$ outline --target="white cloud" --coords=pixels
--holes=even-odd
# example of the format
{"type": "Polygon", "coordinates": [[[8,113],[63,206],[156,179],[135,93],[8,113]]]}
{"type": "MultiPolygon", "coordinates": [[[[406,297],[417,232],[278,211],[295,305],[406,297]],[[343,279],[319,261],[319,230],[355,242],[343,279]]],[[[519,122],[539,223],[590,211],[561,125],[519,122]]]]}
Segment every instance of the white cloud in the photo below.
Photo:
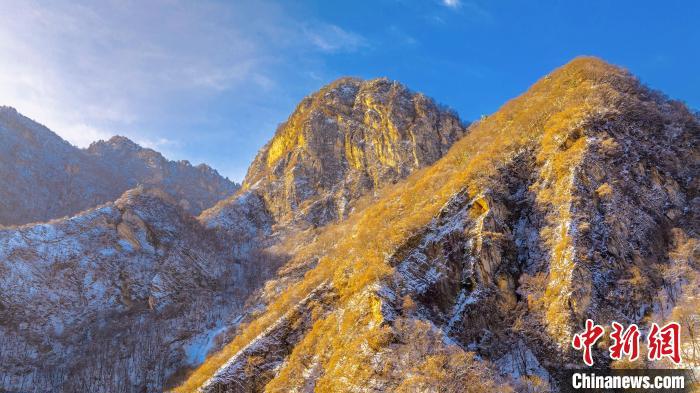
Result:
{"type": "Polygon", "coordinates": [[[442,0],[443,5],[444,5],[451,8],[458,8],[461,4],[460,0],[442,0]]]}
{"type": "Polygon", "coordinates": [[[171,149],[181,147],[182,143],[179,141],[172,140],[164,137],[153,139],[140,137],[135,140],[136,143],[143,147],[152,149],[162,153],[166,155],[171,149]]]}
{"type": "MultiPolygon", "coordinates": [[[[462,15],[466,16],[473,20],[488,23],[493,22],[493,16],[487,9],[479,4],[479,2],[470,0],[442,0],[442,5],[447,7],[454,11],[458,11],[462,15]]],[[[442,25],[445,21],[438,16],[433,16],[433,21],[442,25]]]]}
{"type": "Polygon", "coordinates": [[[44,124],[75,145],[84,146],[97,139],[104,139],[114,134],[123,134],[156,147],[173,144],[146,142],[173,140],[168,130],[155,130],[151,127],[142,131],[133,131],[154,117],[171,115],[176,107],[179,112],[198,97],[210,97],[225,93],[247,97],[256,91],[269,92],[284,84],[278,80],[277,69],[295,61],[288,53],[325,53],[357,50],[367,44],[362,37],[338,26],[312,21],[301,23],[277,4],[257,1],[228,3],[176,0],[134,1],[59,1],[51,2],[0,0],[0,105],[8,105],[44,124]]]}

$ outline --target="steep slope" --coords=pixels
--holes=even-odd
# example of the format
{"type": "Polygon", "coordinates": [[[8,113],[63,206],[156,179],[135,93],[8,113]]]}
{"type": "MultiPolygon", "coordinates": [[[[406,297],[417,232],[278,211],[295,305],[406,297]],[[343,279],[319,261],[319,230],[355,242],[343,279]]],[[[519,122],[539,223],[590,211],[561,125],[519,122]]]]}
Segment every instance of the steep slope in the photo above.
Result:
{"type": "MultiPolygon", "coordinates": [[[[645,88],[624,71],[594,58],[579,58],[552,73],[491,116],[479,122],[434,165],[383,191],[378,201],[319,234],[315,241],[297,250],[289,264],[316,266],[280,293],[268,285],[271,300],[264,311],[246,321],[229,344],[199,367],[178,390],[183,392],[294,391],[545,391],[555,387],[562,363],[577,364],[568,343],[587,317],[607,325],[612,320],[643,325],[647,317],[659,321],[659,310],[671,310],[697,330],[700,311],[680,296],[697,297],[700,199],[698,193],[700,121],[683,106],[645,88]]],[[[689,358],[687,365],[699,367],[698,359],[689,358]]],[[[700,345],[686,337],[689,350],[700,345]]],[[[609,366],[602,356],[595,361],[609,366]]]]}
{"type": "Polygon", "coordinates": [[[140,184],[160,187],[175,197],[186,210],[196,214],[235,192],[238,186],[205,165],[193,167],[185,161],[171,162],[153,150],[143,148],[123,137],[115,137],[106,142],[96,142],[86,150],[76,148],[45,127],[25,117],[8,107],[0,107],[0,176],[2,183],[0,190],[0,225],[13,225],[43,221],[75,214],[81,211],[118,198],[124,192],[140,184]]]}
{"type": "Polygon", "coordinates": [[[248,300],[244,315],[249,315],[285,289],[316,263],[317,258],[290,261],[291,256],[330,225],[340,222],[352,211],[370,202],[378,191],[435,162],[465,133],[466,129],[458,116],[421,94],[412,92],[402,85],[386,79],[362,80],[354,78],[342,78],[331,83],[303,100],[285,123],[281,124],[272,140],[263,147],[254,160],[239,192],[202,213],[198,219],[206,226],[216,231],[222,243],[230,245],[233,254],[241,264],[252,268],[258,266],[258,280],[274,279],[265,284],[275,290],[258,292],[248,300]],[[273,277],[271,273],[286,264],[285,268],[273,277]]]}
{"type": "MultiPolygon", "coordinates": [[[[298,248],[307,243],[328,225],[341,221],[364,199],[365,204],[370,202],[377,191],[436,161],[467,131],[458,116],[421,94],[412,92],[402,85],[384,78],[364,81],[356,78],[340,78],[304,99],[286,121],[280,125],[274,137],[259,152],[250,167],[239,192],[202,213],[199,218],[207,227],[216,230],[223,243],[230,244],[234,255],[245,264],[254,265],[264,261],[268,270],[274,270],[290,258],[298,248]]],[[[271,284],[282,290],[286,283],[309,267],[307,263],[288,267],[271,284]]]]}
{"type": "Polygon", "coordinates": [[[161,391],[166,377],[186,364],[197,364],[205,354],[213,338],[211,331],[219,329],[238,304],[233,300],[247,293],[247,278],[218,241],[217,237],[182,210],[170,196],[159,190],[134,189],[127,192],[119,199],[70,218],[0,230],[0,338],[0,391],[59,391],[122,392],[161,391]]]}
{"type": "Polygon", "coordinates": [[[46,128],[19,114],[12,108],[0,107],[0,176],[2,183],[0,190],[0,225],[21,224],[36,221],[44,221],[80,211],[107,201],[116,199],[125,189],[117,191],[112,184],[109,170],[101,165],[97,165],[77,149],[46,128]]]}
{"type": "Polygon", "coordinates": [[[431,164],[441,157],[454,142],[464,134],[465,129],[456,115],[438,106],[424,95],[411,92],[400,84],[386,79],[362,80],[351,78],[342,78],[324,87],[301,102],[286,122],[280,125],[273,139],[260,151],[250,167],[244,181],[243,188],[260,196],[276,222],[319,226],[344,218],[350,210],[353,202],[366,193],[401,179],[416,170],[431,164]]]}

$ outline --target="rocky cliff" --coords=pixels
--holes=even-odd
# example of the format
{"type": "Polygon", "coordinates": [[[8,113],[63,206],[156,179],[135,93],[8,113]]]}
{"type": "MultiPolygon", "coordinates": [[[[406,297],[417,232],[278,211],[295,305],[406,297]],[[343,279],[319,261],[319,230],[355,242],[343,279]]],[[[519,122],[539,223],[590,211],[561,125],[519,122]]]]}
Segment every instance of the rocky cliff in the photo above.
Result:
{"type": "MultiPolygon", "coordinates": [[[[346,220],[321,232],[314,240],[296,250],[288,265],[309,267],[281,291],[274,285],[265,288],[269,293],[264,311],[248,316],[231,341],[190,375],[177,391],[227,392],[328,391],[449,391],[556,391],[561,364],[578,364],[569,343],[587,317],[607,326],[612,320],[646,326],[648,322],[675,318],[684,324],[684,365],[700,370],[697,332],[700,241],[698,188],[700,121],[684,106],[646,88],[625,71],[593,58],[579,58],[540,80],[531,89],[476,124],[435,164],[382,191],[375,202],[350,214],[346,220]]],[[[595,360],[604,367],[626,367],[606,359],[604,342],[595,360]]],[[[669,367],[655,362],[649,367],[669,367]]]]}
{"type": "Polygon", "coordinates": [[[318,261],[315,257],[300,260],[290,258],[301,248],[327,229],[328,225],[341,222],[354,210],[371,203],[381,189],[397,182],[416,171],[429,166],[446,153],[450,146],[465,134],[466,127],[456,114],[421,94],[412,92],[400,83],[384,79],[364,80],[342,77],[302,100],[288,120],[280,125],[272,139],[259,152],[249,169],[240,192],[202,213],[199,218],[209,228],[215,229],[221,239],[245,265],[256,265],[264,259],[268,270],[283,267],[275,276],[264,276],[269,280],[266,285],[275,290],[257,294],[248,300],[249,309],[261,308],[269,297],[280,294],[318,261]]]}
{"type": "Polygon", "coordinates": [[[3,184],[0,188],[0,225],[13,225],[44,221],[71,215],[103,203],[115,200],[124,192],[140,184],[163,189],[174,197],[189,212],[196,214],[235,192],[238,185],[222,177],[207,165],[191,166],[187,161],[171,162],[153,150],[143,148],[123,137],[115,137],[109,140],[93,143],[86,151],[76,148],[45,127],[20,114],[12,108],[0,106],[0,176],[3,184]]]}
{"type": "MultiPolygon", "coordinates": [[[[264,259],[275,269],[289,260],[298,248],[310,241],[328,225],[340,222],[359,205],[371,203],[378,191],[435,162],[466,132],[465,124],[454,113],[425,96],[411,91],[399,83],[384,78],[364,81],[356,78],[340,78],[304,99],[286,121],[279,126],[273,138],[261,149],[248,170],[241,191],[202,213],[199,218],[208,227],[216,230],[224,243],[229,244],[236,256],[248,264],[258,264],[257,260],[264,259]]],[[[283,291],[288,283],[314,263],[314,259],[301,264],[290,264],[267,285],[277,287],[277,292],[283,291]]]]}
{"type": "Polygon", "coordinates": [[[280,125],[272,140],[260,151],[248,171],[242,187],[261,196],[273,218],[279,222],[293,222],[318,226],[346,217],[355,201],[367,192],[398,181],[414,171],[429,165],[441,157],[464,133],[465,129],[458,117],[422,94],[413,93],[401,84],[384,79],[364,80],[344,78],[331,83],[302,101],[286,122],[280,125]]]}

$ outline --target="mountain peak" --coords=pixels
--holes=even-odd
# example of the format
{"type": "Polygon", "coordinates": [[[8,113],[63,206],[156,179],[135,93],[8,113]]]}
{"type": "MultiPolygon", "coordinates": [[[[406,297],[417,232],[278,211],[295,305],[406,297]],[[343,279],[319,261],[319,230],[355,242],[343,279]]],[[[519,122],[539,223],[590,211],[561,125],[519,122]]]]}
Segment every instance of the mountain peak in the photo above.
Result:
{"type": "Polygon", "coordinates": [[[616,89],[626,91],[629,89],[639,89],[641,86],[636,77],[624,69],[593,56],[581,56],[575,58],[562,66],[556,69],[536,83],[531,90],[536,88],[540,85],[555,82],[568,85],[561,87],[570,88],[586,82],[591,83],[608,83],[616,89]]]}
{"type": "Polygon", "coordinates": [[[633,77],[622,68],[607,62],[606,61],[594,56],[578,56],[553,71],[550,75],[554,75],[558,73],[572,73],[576,72],[588,78],[596,79],[603,75],[619,75],[623,74],[629,77],[633,77]]]}
{"type": "Polygon", "coordinates": [[[600,58],[595,56],[582,55],[574,58],[560,68],[567,68],[571,67],[576,68],[589,68],[606,69],[610,71],[615,70],[620,70],[620,68],[600,58]]]}
{"type": "Polygon", "coordinates": [[[457,116],[423,95],[412,92],[400,83],[384,78],[365,80],[345,76],[329,84],[302,100],[287,120],[279,126],[273,138],[258,154],[251,166],[244,181],[244,188],[253,189],[263,196],[274,217],[283,221],[300,219],[313,225],[319,225],[345,216],[349,210],[349,203],[368,191],[399,180],[415,170],[431,164],[444,154],[451,145],[464,134],[465,129],[457,116]]]}
{"type": "MultiPolygon", "coordinates": [[[[298,246],[280,273],[316,262],[291,285],[280,279],[270,288],[266,308],[237,331],[235,339],[196,370],[178,391],[301,390],[310,386],[319,391],[360,391],[369,386],[392,391],[440,391],[464,384],[442,381],[431,370],[448,371],[451,363],[462,365],[475,391],[497,391],[497,387],[482,387],[464,348],[477,351],[481,366],[496,371],[483,380],[498,381],[497,373],[517,379],[522,374],[556,382],[562,374],[561,364],[575,364],[570,344],[572,335],[590,318],[605,326],[616,320],[637,323],[668,319],[673,299],[696,299],[700,275],[692,260],[698,244],[698,143],[700,123],[685,107],[645,88],[625,70],[585,56],[560,67],[494,113],[470,127],[469,132],[432,166],[402,181],[344,221],[319,234],[311,244],[298,246]],[[666,279],[677,283],[680,275],[688,283],[676,295],[667,288],[666,279]],[[408,376],[430,374],[425,383],[408,376]],[[274,370],[261,378],[260,370],[274,370]]],[[[262,189],[270,195],[305,187],[296,176],[305,173],[303,153],[312,149],[298,145],[284,152],[250,189],[262,189]],[[276,175],[290,183],[276,182],[276,175]]],[[[370,143],[380,145],[393,134],[392,113],[406,113],[372,99],[367,104],[359,90],[349,112],[363,116],[336,122],[343,125],[354,120],[379,136],[370,143]],[[367,124],[386,125],[377,131],[367,124]]],[[[307,113],[295,113],[280,131],[306,136],[303,128],[315,118],[307,113]]],[[[697,315],[697,306],[686,301],[685,310],[677,305],[670,315],[697,315]]],[[[394,94],[378,94],[392,103],[398,102],[394,94]]],[[[500,390],[509,390],[506,381],[499,381],[500,390]]],[[[332,135],[335,128],[320,130],[332,135]]],[[[612,362],[613,367],[629,364],[612,362]]]]}
{"type": "Polygon", "coordinates": [[[0,105],[0,113],[12,113],[16,114],[18,113],[16,109],[17,108],[15,108],[11,106],[0,105]]]}
{"type": "Polygon", "coordinates": [[[140,148],[142,147],[130,139],[124,136],[118,135],[116,135],[112,137],[107,141],[109,144],[116,145],[133,147],[137,147],[140,148]]]}
{"type": "Polygon", "coordinates": [[[143,147],[138,144],[127,137],[119,135],[116,135],[105,141],[106,140],[102,140],[96,141],[90,144],[90,146],[86,150],[90,153],[94,153],[106,149],[117,151],[131,152],[135,152],[145,150],[150,150],[143,147]]]}
{"type": "Polygon", "coordinates": [[[349,76],[342,76],[323,86],[320,90],[345,86],[357,86],[367,81],[359,77],[349,76]]]}

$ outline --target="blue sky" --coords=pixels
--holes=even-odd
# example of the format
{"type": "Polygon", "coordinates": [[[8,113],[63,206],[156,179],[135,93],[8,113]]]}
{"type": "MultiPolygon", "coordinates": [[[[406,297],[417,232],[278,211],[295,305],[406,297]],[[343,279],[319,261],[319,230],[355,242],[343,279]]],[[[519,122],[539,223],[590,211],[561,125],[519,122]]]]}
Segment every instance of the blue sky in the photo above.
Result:
{"type": "Polygon", "coordinates": [[[233,180],[241,180],[250,161],[300,99],[339,76],[350,75],[366,78],[385,76],[401,82],[456,110],[465,121],[496,111],[506,100],[518,95],[539,78],[577,55],[595,55],[628,69],[649,85],[700,110],[700,2],[690,1],[534,1],[401,0],[284,2],[262,1],[29,1],[0,0],[0,105],[11,105],[80,147],[118,133],[164,153],[169,158],[208,163],[233,180]]]}

